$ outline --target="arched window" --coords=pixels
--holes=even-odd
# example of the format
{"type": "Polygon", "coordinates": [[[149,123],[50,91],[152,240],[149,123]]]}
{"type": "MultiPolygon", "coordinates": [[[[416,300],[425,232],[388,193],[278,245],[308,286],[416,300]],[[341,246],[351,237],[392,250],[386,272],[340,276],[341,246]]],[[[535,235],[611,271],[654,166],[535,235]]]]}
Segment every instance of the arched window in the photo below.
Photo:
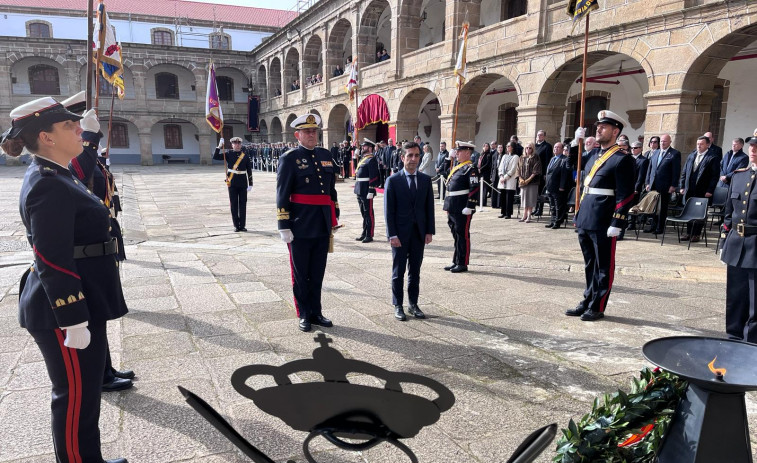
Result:
{"type": "Polygon", "coordinates": [[[152,44],[156,45],[173,46],[173,41],[172,32],[165,30],[152,30],[152,44]]]}
{"type": "Polygon", "coordinates": [[[214,49],[229,50],[231,49],[230,44],[230,36],[226,34],[216,33],[211,35],[210,36],[210,48],[214,49]]]}
{"type": "Polygon", "coordinates": [[[126,124],[122,123],[118,123],[114,122],[112,125],[110,135],[110,144],[109,142],[111,148],[129,148],[128,128],[126,124]]]}
{"type": "Polygon", "coordinates": [[[178,77],[174,74],[170,73],[158,73],[155,77],[156,99],[179,99],[178,77]]]}
{"type": "Polygon", "coordinates": [[[166,149],[183,149],[183,143],[181,126],[179,125],[170,124],[164,126],[164,143],[166,149]]]}
{"type": "MultiPolygon", "coordinates": [[[[597,115],[600,111],[608,109],[608,99],[604,96],[590,96],[586,98],[586,110],[584,116],[584,127],[592,127],[597,121],[597,115]]],[[[580,127],[580,119],[581,103],[579,98],[575,103],[575,111],[573,124],[573,128],[580,127]]]]}
{"type": "Polygon", "coordinates": [[[60,95],[60,90],[58,70],[52,66],[39,64],[32,66],[28,69],[30,89],[31,94],[54,95],[60,95]]]}
{"type": "Polygon", "coordinates": [[[231,77],[223,76],[217,76],[216,81],[218,92],[218,96],[220,100],[225,101],[233,101],[234,97],[234,91],[233,80],[231,77]]]}
{"type": "Polygon", "coordinates": [[[48,23],[40,22],[33,22],[28,24],[28,36],[34,38],[50,38],[52,37],[50,25],[48,23]]]}

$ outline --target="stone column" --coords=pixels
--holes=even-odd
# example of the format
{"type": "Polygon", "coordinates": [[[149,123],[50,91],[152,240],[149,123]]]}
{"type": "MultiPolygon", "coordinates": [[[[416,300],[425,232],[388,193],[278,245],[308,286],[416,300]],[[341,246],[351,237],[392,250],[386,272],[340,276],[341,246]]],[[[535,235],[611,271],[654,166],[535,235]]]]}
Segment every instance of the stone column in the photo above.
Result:
{"type": "Polygon", "coordinates": [[[328,59],[328,46],[329,36],[327,23],[324,23],[322,30],[323,43],[322,44],[322,62],[323,84],[323,96],[324,98],[331,94],[330,80],[333,76],[333,70],[328,59]]]}
{"type": "MultiPolygon", "coordinates": [[[[670,90],[666,91],[649,92],[643,96],[647,99],[647,109],[645,125],[645,139],[655,135],[669,134],[672,139],[672,146],[683,153],[689,152],[696,146],[696,139],[709,129],[710,121],[711,105],[715,92],[703,92],[683,90],[670,90]]],[[[684,155],[681,162],[685,161],[684,155]]]]}
{"type": "Polygon", "coordinates": [[[306,81],[305,56],[305,44],[304,39],[301,38],[299,42],[300,46],[299,73],[298,77],[300,82],[300,99],[301,103],[305,103],[307,100],[307,88],[306,81]]]}
{"type": "Polygon", "coordinates": [[[446,141],[448,150],[454,147],[455,140],[452,139],[453,134],[454,118],[454,114],[450,114],[446,115],[439,115],[440,127],[440,141],[446,141]]]}
{"type": "MultiPolygon", "coordinates": [[[[563,123],[565,107],[559,107],[548,105],[537,105],[533,106],[517,106],[518,120],[517,135],[524,145],[528,141],[534,140],[538,130],[545,130],[547,135],[547,140],[551,143],[562,140],[561,130],[563,123]]],[[[573,137],[569,134],[563,134],[567,137],[573,137]]]]}
{"type": "Polygon", "coordinates": [[[402,73],[402,49],[400,46],[400,24],[401,18],[398,17],[399,5],[391,11],[391,38],[390,53],[395,79],[400,78],[402,73]]]}
{"type": "Polygon", "coordinates": [[[215,133],[208,128],[209,133],[200,133],[199,136],[200,162],[201,165],[208,165],[212,164],[212,160],[213,146],[215,143],[215,133]]]}
{"type": "Polygon", "coordinates": [[[147,102],[146,87],[146,72],[142,70],[136,70],[132,69],[134,84],[134,89],[136,101],[136,109],[141,113],[147,112],[147,107],[146,100],[147,102]]]}
{"type": "Polygon", "coordinates": [[[141,165],[145,166],[149,166],[153,165],[152,140],[151,132],[139,132],[140,148],[140,153],[141,165]]]}

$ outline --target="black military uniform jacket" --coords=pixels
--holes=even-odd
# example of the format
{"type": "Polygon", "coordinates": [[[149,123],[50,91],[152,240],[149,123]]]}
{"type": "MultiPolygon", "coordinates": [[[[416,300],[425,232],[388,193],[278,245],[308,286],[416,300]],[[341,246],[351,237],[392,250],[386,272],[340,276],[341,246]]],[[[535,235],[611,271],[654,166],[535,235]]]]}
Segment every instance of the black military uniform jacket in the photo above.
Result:
{"type": "Polygon", "coordinates": [[[368,193],[373,193],[375,197],[376,190],[375,189],[381,186],[378,163],[374,155],[365,155],[360,161],[357,168],[356,176],[356,180],[353,193],[365,199],[368,193]]]}
{"type": "Polygon", "coordinates": [[[213,157],[214,160],[225,160],[227,167],[226,177],[227,179],[227,185],[239,188],[247,188],[248,185],[253,187],[252,167],[251,158],[247,149],[242,148],[240,152],[236,152],[231,150],[226,150],[224,155],[221,149],[216,148],[213,157]],[[234,166],[241,155],[243,157],[235,169],[234,166]],[[238,172],[229,172],[229,170],[235,170],[238,172]]]}
{"type": "Polygon", "coordinates": [[[472,162],[468,161],[452,168],[451,175],[448,180],[447,187],[447,193],[444,203],[443,210],[452,213],[462,213],[462,210],[467,207],[474,210],[478,204],[479,198],[479,174],[478,170],[472,162]]]}
{"type": "MultiPolygon", "coordinates": [[[[625,229],[627,218],[627,213],[631,206],[634,195],[635,178],[634,173],[634,161],[632,156],[624,154],[618,151],[605,160],[592,177],[588,187],[593,188],[613,190],[615,196],[598,194],[588,194],[585,186],[576,220],[576,227],[586,230],[605,230],[611,226],[625,229]]],[[[601,162],[607,150],[602,149],[597,155],[590,158],[585,169],[587,179],[595,163],[601,162]]]]}
{"type": "Polygon", "coordinates": [[[757,268],[757,193],[754,188],[757,172],[748,167],[734,172],[732,177],[725,209],[724,228],[727,234],[720,259],[726,264],[737,267],[753,269],[757,268]]]}
{"type": "Polygon", "coordinates": [[[278,230],[288,229],[292,231],[295,238],[312,238],[329,237],[332,229],[332,210],[331,205],[316,205],[293,201],[292,195],[313,195],[323,199],[324,194],[328,196],[335,209],[335,217],[339,218],[339,208],[335,186],[335,168],[328,150],[318,147],[311,151],[300,145],[296,148],[285,153],[280,157],[277,174],[277,210],[278,230]]]}
{"type": "Polygon", "coordinates": [[[35,157],[27,170],[21,190],[19,207],[27,238],[33,249],[34,261],[26,278],[22,279],[19,300],[19,320],[22,327],[33,330],[72,326],[85,322],[94,326],[119,317],[128,312],[124,299],[115,254],[74,259],[74,246],[99,245],[111,240],[109,229],[111,223],[109,209],[66,168],[40,157],[35,157]]]}

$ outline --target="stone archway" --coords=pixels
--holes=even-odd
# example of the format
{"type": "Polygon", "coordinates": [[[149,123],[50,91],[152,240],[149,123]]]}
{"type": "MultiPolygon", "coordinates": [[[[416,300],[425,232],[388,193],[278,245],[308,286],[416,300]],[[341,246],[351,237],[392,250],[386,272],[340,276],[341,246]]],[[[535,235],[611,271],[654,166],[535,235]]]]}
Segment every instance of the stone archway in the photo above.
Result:
{"type": "Polygon", "coordinates": [[[269,95],[269,91],[267,83],[267,74],[265,65],[261,64],[258,68],[256,75],[255,94],[260,96],[261,102],[267,101],[269,95]]]}
{"type": "Polygon", "coordinates": [[[363,13],[360,23],[357,40],[358,60],[360,66],[364,67],[372,64],[377,63],[377,50],[382,49],[391,50],[391,43],[385,43],[382,41],[391,41],[391,7],[387,0],[372,0],[366,7],[363,13]],[[386,24],[387,18],[389,21],[389,35],[386,35],[386,24]],[[383,32],[383,39],[379,40],[379,32],[383,32]]]}
{"type": "Polygon", "coordinates": [[[299,81],[300,73],[300,62],[299,64],[300,56],[299,52],[294,46],[287,51],[285,60],[284,71],[284,84],[286,88],[284,91],[288,92],[293,91],[292,86],[295,81],[299,81]]]}
{"type": "Polygon", "coordinates": [[[292,142],[296,143],[297,141],[294,135],[294,130],[291,126],[291,124],[298,116],[293,113],[287,117],[286,122],[284,126],[284,135],[283,142],[292,142]]]}
{"type": "Polygon", "coordinates": [[[486,142],[496,140],[502,142],[516,133],[505,133],[504,127],[508,125],[504,119],[505,115],[499,113],[499,107],[505,104],[510,104],[510,107],[519,105],[516,89],[508,77],[495,73],[486,73],[474,77],[465,83],[460,93],[456,139],[461,140],[472,140],[479,146],[486,142]]]}
{"type": "Polygon", "coordinates": [[[281,63],[278,57],[276,57],[271,60],[269,71],[268,85],[270,98],[274,98],[281,95],[285,89],[280,88],[282,84],[281,67],[281,63]]]}
{"type": "Polygon", "coordinates": [[[437,94],[424,87],[412,89],[400,102],[396,120],[396,136],[398,144],[403,140],[412,140],[415,135],[419,135],[424,142],[430,143],[432,147],[438,146],[441,138],[441,126],[439,118],[443,105],[437,94]]]}
{"type": "Polygon", "coordinates": [[[282,135],[283,137],[282,128],[282,123],[278,117],[273,117],[270,128],[269,135],[269,143],[275,143],[283,141],[282,135]]]}
{"type": "Polygon", "coordinates": [[[303,54],[303,65],[305,78],[320,75],[322,78],[324,74],[323,66],[322,49],[323,46],[321,38],[319,35],[314,34],[307,42],[303,54]]]}
{"type": "Polygon", "coordinates": [[[328,120],[327,129],[324,131],[326,135],[325,142],[328,146],[335,142],[339,143],[352,137],[347,129],[347,125],[350,120],[351,115],[349,109],[343,104],[338,104],[333,107],[329,113],[328,120]]]}
{"type": "Polygon", "coordinates": [[[333,76],[334,69],[338,66],[342,69],[345,69],[345,64],[352,54],[351,38],[352,34],[352,26],[348,19],[341,18],[332,27],[328,38],[327,61],[327,68],[325,71],[329,76],[333,76]]]}
{"type": "Polygon", "coordinates": [[[257,141],[264,142],[270,141],[268,139],[268,126],[265,120],[261,119],[259,122],[259,131],[255,136],[254,134],[253,139],[257,139],[257,141]]]}

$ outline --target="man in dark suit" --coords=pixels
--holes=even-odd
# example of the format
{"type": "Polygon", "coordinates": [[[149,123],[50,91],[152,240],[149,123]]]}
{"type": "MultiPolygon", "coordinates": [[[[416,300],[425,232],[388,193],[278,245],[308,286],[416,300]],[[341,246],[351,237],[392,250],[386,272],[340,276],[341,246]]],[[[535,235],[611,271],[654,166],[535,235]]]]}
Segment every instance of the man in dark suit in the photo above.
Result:
{"type": "Polygon", "coordinates": [[[757,129],[754,137],[749,140],[749,166],[736,171],[732,177],[725,212],[723,231],[724,244],[721,259],[727,266],[726,299],[726,331],[729,338],[757,344],[757,195],[755,191],[755,180],[757,180],[757,129]]]}
{"type": "Polygon", "coordinates": [[[735,138],[732,143],[732,149],[727,152],[723,158],[720,165],[720,174],[719,181],[717,186],[727,188],[730,184],[733,173],[737,170],[748,166],[749,162],[748,157],[743,151],[744,141],[742,138],[735,138]]]}
{"type": "Polygon", "coordinates": [[[392,296],[396,320],[405,321],[406,317],[403,308],[404,271],[408,268],[408,297],[409,301],[408,312],[416,318],[425,318],[424,314],[418,306],[420,271],[425,245],[431,243],[435,228],[433,193],[431,177],[417,170],[421,158],[420,147],[415,142],[403,143],[403,155],[404,169],[388,178],[385,185],[385,219],[388,238],[392,248],[393,263],[392,268],[392,296]]]}
{"type": "MultiPolygon", "coordinates": [[[[719,161],[714,153],[708,149],[709,140],[704,136],[697,138],[697,149],[689,155],[681,175],[679,183],[679,192],[686,200],[695,197],[703,197],[708,198],[712,197],[715,188],[718,180],[719,166],[719,161]]],[[[685,241],[690,239],[693,243],[699,241],[699,237],[702,227],[701,223],[687,225],[687,233],[681,236],[681,240],[685,241]]]]}
{"type": "Polygon", "coordinates": [[[674,193],[680,176],[681,166],[681,152],[671,147],[671,138],[669,134],[665,134],[660,137],[661,146],[659,152],[651,157],[650,160],[645,182],[645,187],[646,191],[650,191],[654,190],[660,193],[660,203],[659,216],[657,219],[653,218],[650,228],[643,230],[646,232],[650,232],[654,230],[656,234],[661,234],[665,226],[670,198],[670,194],[674,193]]]}
{"type": "Polygon", "coordinates": [[[551,222],[544,227],[546,228],[559,229],[566,217],[569,182],[572,178],[572,173],[568,165],[568,158],[565,154],[564,145],[560,142],[556,142],[553,148],[555,156],[550,160],[546,170],[546,184],[545,189],[549,199],[551,222]]]}
{"type": "Polygon", "coordinates": [[[709,140],[707,148],[708,148],[708,151],[716,156],[718,163],[722,161],[723,155],[723,151],[722,147],[715,145],[715,140],[711,132],[706,132],[703,136],[709,140]]]}
{"type": "MultiPolygon", "coordinates": [[[[582,301],[574,308],[566,311],[567,316],[580,316],[582,321],[594,321],[603,318],[614,280],[616,240],[625,226],[628,211],[634,196],[633,160],[630,156],[621,153],[616,141],[619,134],[627,124],[620,116],[608,110],[598,112],[596,127],[596,138],[601,147],[598,154],[590,159],[586,167],[586,175],[580,204],[575,219],[579,243],[584,257],[586,286],[582,301]]],[[[575,138],[584,138],[580,127],[575,138]]]]}
{"type": "MultiPolygon", "coordinates": [[[[557,154],[552,145],[550,145],[545,139],[547,133],[543,130],[539,130],[537,133],[535,147],[535,152],[539,157],[543,169],[547,166],[554,153],[557,154]]],[[[540,216],[543,214],[543,207],[544,203],[539,199],[533,215],[540,216]]],[[[546,179],[546,170],[543,171],[544,175],[540,176],[539,183],[539,192],[543,192],[546,179]]],[[[559,153],[562,154],[562,147],[559,153]]]]}

